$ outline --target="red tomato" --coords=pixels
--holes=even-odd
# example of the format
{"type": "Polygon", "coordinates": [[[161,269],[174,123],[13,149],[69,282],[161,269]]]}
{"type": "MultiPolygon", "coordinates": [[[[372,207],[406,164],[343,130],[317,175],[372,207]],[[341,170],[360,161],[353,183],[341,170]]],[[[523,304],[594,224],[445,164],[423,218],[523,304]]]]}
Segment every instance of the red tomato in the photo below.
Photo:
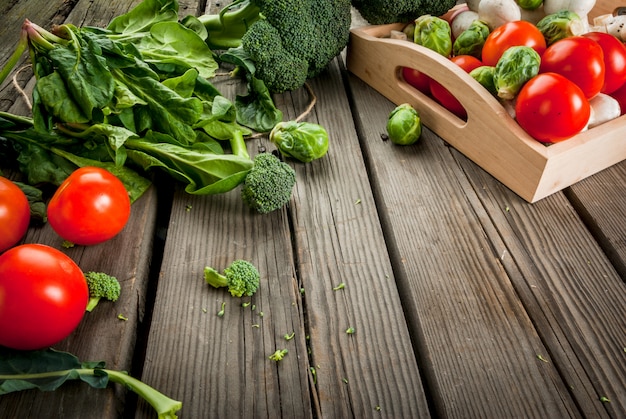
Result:
{"type": "Polygon", "coordinates": [[[621,110],[621,115],[622,115],[626,114],[626,84],[625,82],[622,86],[610,94],[610,96],[614,98],[619,102],[621,110]]]}
{"type": "Polygon", "coordinates": [[[111,239],[123,229],[130,216],[130,201],[127,191],[121,181],[111,173],[104,169],[95,167],[84,167],[76,170],[62,183],[53,196],[48,205],[47,213],[49,222],[53,229],[64,239],[77,245],[93,245],[111,239]]]}
{"type": "Polygon", "coordinates": [[[415,69],[404,67],[402,69],[402,75],[405,81],[409,84],[414,87],[421,92],[427,95],[431,94],[430,93],[430,77],[423,73],[415,69]]]}
{"type": "Polygon", "coordinates": [[[589,103],[581,89],[575,84],[560,74],[554,73],[541,73],[530,80],[523,86],[518,95],[515,109],[517,122],[531,136],[541,142],[557,142],[565,140],[580,132],[586,125],[590,116],[591,109],[589,103]]]}
{"type": "Polygon", "coordinates": [[[592,32],[582,35],[585,37],[594,40],[599,44],[603,51],[605,70],[605,78],[603,87],[601,91],[608,94],[612,93],[626,83],[626,46],[616,38],[610,34],[598,32],[592,32]]]}
{"type": "Polygon", "coordinates": [[[588,99],[592,98],[600,92],[604,84],[605,67],[602,49],[598,43],[591,39],[580,36],[574,36],[559,40],[548,47],[545,51],[541,59],[540,72],[552,72],[560,74],[572,81],[579,86],[588,99]]]}
{"type": "Polygon", "coordinates": [[[87,284],[82,271],[69,257],[57,249],[42,244],[23,244],[15,247],[0,255],[0,321],[0,345],[19,350],[33,350],[40,349],[53,345],[67,337],[77,326],[84,315],[89,296],[87,284]]]}
{"type": "Polygon", "coordinates": [[[8,179],[0,176],[0,253],[8,249],[18,243],[22,238],[26,232],[30,221],[30,209],[28,199],[20,188],[8,179]]]}
{"type": "MultiPolygon", "coordinates": [[[[433,79],[430,79],[430,90],[433,97],[444,107],[459,117],[463,119],[467,118],[467,113],[459,101],[444,87],[433,79]]],[[[450,58],[450,60],[468,73],[474,69],[483,65],[483,63],[475,57],[467,55],[461,55],[450,58]]]]}
{"type": "Polygon", "coordinates": [[[536,26],[529,22],[525,21],[512,21],[504,24],[493,30],[488,36],[485,41],[482,52],[482,61],[484,65],[495,66],[502,54],[511,46],[529,46],[542,55],[546,48],[546,43],[543,35],[536,26]]]}

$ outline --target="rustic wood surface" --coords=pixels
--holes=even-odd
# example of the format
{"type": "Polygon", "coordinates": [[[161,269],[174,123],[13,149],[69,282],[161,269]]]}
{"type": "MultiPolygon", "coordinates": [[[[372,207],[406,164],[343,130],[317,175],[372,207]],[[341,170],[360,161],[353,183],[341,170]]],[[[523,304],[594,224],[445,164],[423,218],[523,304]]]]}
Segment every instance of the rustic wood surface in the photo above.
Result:
{"type": "MultiPolygon", "coordinates": [[[[122,280],[122,297],[116,304],[102,304],[86,317],[76,331],[55,348],[71,351],[86,360],[106,360],[109,367],[126,370],[184,405],[178,417],[332,418],[499,417],[626,417],[626,161],[530,205],[425,127],[420,143],[402,148],[382,139],[387,116],[395,105],[345,69],[345,55],[339,56],[321,76],[309,81],[318,101],[307,120],[324,125],[332,141],[327,157],[308,164],[290,162],[298,174],[294,197],[285,209],[262,216],[244,207],[236,191],[221,196],[189,197],[180,185],[157,173],[154,186],[133,207],[132,220],[122,234],[103,245],[65,249],[49,226],[31,228],[23,242],[43,242],[64,250],[85,270],[106,270],[122,280]],[[201,270],[208,265],[221,269],[237,257],[252,261],[262,273],[260,292],[242,301],[204,283],[201,270]],[[277,349],[289,349],[286,358],[277,363],[267,357],[277,349]],[[226,302],[224,317],[215,315],[226,302]],[[121,312],[129,321],[116,319],[121,312]]],[[[150,407],[119,385],[97,391],[82,383],[71,383],[50,394],[34,390],[0,397],[0,418],[155,417],[150,407]]],[[[139,2],[115,0],[11,0],[0,5],[0,64],[11,54],[24,17],[45,27],[62,21],[101,26],[139,2]]],[[[311,95],[304,88],[275,97],[287,120],[296,118],[308,105],[311,95]]],[[[27,114],[26,104],[9,81],[0,86],[0,109],[27,114]]],[[[215,12],[227,2],[181,0],[181,15],[215,12]]],[[[275,148],[263,137],[248,141],[250,154],[275,148]]],[[[231,79],[215,82],[225,95],[234,95],[242,87],[231,79]]],[[[26,69],[17,80],[27,92],[32,83],[26,69]]],[[[599,1],[598,12],[610,9],[608,1],[599,1]]]]}

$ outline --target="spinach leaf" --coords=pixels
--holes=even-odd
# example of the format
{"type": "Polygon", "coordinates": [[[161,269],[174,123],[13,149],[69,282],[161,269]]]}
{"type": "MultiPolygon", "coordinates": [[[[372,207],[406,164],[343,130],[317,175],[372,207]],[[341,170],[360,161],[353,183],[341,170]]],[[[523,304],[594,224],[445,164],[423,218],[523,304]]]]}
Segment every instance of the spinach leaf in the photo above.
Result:
{"type": "Polygon", "coordinates": [[[182,147],[163,137],[163,133],[149,132],[144,139],[127,139],[126,144],[128,158],[146,170],[153,167],[159,167],[167,171],[171,176],[187,184],[185,191],[191,194],[216,194],[228,192],[233,189],[241,183],[253,165],[252,160],[231,154],[218,154],[207,152],[204,146],[200,143],[192,148],[182,147]]]}
{"type": "Polygon", "coordinates": [[[127,13],[116,17],[108,24],[107,29],[113,32],[129,34],[136,33],[141,33],[149,31],[150,27],[156,23],[166,21],[178,21],[178,2],[175,0],[145,0],[127,13]]]}

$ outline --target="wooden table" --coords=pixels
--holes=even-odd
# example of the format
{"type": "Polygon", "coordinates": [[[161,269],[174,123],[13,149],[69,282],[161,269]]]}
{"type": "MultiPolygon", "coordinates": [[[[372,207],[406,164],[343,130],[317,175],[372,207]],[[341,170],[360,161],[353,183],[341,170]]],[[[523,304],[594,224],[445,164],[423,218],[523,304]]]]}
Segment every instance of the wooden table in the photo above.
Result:
{"type": "MultiPolygon", "coordinates": [[[[103,303],[85,318],[73,334],[54,348],[70,351],[84,360],[105,360],[109,368],[126,370],[169,396],[183,402],[180,418],[280,417],[291,418],[542,417],[626,418],[626,161],[531,205],[525,202],[426,128],[419,145],[401,148],[380,139],[393,104],[345,70],[344,57],[338,57],[320,77],[310,81],[318,102],[308,120],[324,125],[332,137],[328,156],[306,165],[291,162],[298,175],[295,193],[287,208],[267,215],[255,214],[242,205],[237,192],[219,196],[191,197],[165,176],[157,175],[154,186],[133,206],[132,219],[121,235],[99,246],[64,249],[49,226],[31,228],[23,241],[46,243],[64,250],[85,270],[106,271],[122,280],[122,298],[116,303],[103,303]],[[246,307],[226,292],[204,285],[201,271],[207,265],[223,268],[237,257],[252,261],[262,273],[261,288],[246,307]],[[277,349],[289,349],[280,363],[267,359],[277,349]],[[224,317],[215,315],[225,301],[224,317]]],[[[34,390],[0,397],[0,418],[154,417],[151,408],[118,385],[98,391],[82,383],[71,383],[50,394],[34,390]]],[[[0,5],[0,64],[6,61],[18,39],[20,24],[25,17],[45,27],[62,22],[103,26],[138,2],[115,0],[17,0],[0,5]]],[[[275,97],[287,120],[296,118],[310,100],[305,88],[275,97]]],[[[0,90],[0,109],[24,112],[24,102],[8,82],[0,90]]],[[[221,3],[183,0],[180,14],[215,12],[221,3]]],[[[273,149],[265,138],[248,142],[252,154],[261,146],[273,149]]],[[[22,86],[32,85],[26,70],[16,78],[22,86]]],[[[234,92],[233,82],[222,82],[219,89],[234,92]]],[[[610,9],[608,0],[599,2],[599,11],[610,9]]]]}

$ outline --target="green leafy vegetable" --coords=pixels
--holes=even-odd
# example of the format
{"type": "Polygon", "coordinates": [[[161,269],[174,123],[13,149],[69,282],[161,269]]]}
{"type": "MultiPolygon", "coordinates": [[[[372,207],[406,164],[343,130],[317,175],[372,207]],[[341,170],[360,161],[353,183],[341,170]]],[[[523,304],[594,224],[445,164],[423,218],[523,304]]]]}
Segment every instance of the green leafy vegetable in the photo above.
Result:
{"type": "Polygon", "coordinates": [[[169,419],[176,418],[176,412],[182,408],[182,403],[168,397],[151,387],[124,372],[105,369],[105,362],[81,362],[72,354],[51,349],[36,351],[15,351],[0,347],[0,395],[30,389],[38,389],[44,391],[55,391],[68,380],[80,380],[95,388],[104,388],[108,385],[109,381],[123,385],[147,401],[154,409],[158,415],[159,419],[169,419]]]}

